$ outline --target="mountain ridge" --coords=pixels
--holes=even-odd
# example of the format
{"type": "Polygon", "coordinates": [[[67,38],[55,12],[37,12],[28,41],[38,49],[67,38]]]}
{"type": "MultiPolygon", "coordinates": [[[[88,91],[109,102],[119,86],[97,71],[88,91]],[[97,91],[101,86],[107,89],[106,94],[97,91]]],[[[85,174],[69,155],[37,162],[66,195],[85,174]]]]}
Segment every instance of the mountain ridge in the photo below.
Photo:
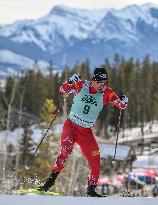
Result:
{"type": "Polygon", "coordinates": [[[142,59],[147,53],[151,58],[153,60],[157,60],[158,56],[158,5],[149,4],[145,4],[141,6],[135,5],[128,6],[122,9],[108,9],[94,10],[78,9],[65,6],[56,6],[46,15],[35,20],[26,20],[18,21],[12,24],[6,25],[0,25],[0,68],[4,71],[6,67],[6,75],[8,75],[8,67],[5,65],[12,65],[16,71],[16,64],[19,71],[19,65],[22,70],[26,70],[35,59],[43,62],[42,65],[46,65],[48,61],[52,60],[56,69],[62,69],[65,65],[73,66],[78,61],[82,61],[89,57],[92,66],[99,66],[104,60],[106,57],[112,59],[115,53],[117,53],[126,58],[130,57],[142,59]],[[17,63],[13,57],[15,54],[22,57],[20,58],[25,60],[25,65],[21,67],[21,63],[17,63]],[[8,63],[3,56],[4,52],[8,51],[8,63]]]}

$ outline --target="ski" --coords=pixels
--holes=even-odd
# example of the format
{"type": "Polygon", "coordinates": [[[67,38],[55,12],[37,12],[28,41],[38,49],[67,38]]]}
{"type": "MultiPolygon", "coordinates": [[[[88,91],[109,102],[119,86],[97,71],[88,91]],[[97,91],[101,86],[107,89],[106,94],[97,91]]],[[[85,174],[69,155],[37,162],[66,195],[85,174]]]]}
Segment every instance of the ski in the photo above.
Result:
{"type": "Polygon", "coordinates": [[[48,195],[55,196],[59,196],[60,194],[56,192],[46,191],[48,192],[43,192],[39,191],[36,189],[19,189],[21,190],[16,190],[12,191],[12,194],[23,195],[48,195]]]}

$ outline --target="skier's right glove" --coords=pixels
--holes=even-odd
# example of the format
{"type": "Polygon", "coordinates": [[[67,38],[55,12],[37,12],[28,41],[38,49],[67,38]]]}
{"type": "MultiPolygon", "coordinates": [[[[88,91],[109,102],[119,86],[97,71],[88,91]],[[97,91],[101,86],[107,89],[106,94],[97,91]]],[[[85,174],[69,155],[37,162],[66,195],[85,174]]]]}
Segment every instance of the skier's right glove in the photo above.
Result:
{"type": "Polygon", "coordinates": [[[76,83],[76,82],[80,81],[80,76],[79,76],[76,74],[72,75],[68,80],[68,83],[71,85],[76,83]]]}
{"type": "Polygon", "coordinates": [[[122,103],[122,104],[127,106],[128,102],[128,97],[124,95],[123,95],[119,97],[122,103]]]}

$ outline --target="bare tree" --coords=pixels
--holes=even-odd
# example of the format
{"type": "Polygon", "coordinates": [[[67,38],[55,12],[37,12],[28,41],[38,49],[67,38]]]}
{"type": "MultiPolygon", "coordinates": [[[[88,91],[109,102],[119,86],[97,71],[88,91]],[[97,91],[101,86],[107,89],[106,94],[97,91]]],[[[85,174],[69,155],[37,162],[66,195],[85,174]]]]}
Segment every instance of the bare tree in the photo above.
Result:
{"type": "MultiPolygon", "coordinates": [[[[26,90],[27,80],[26,83],[24,85],[20,98],[19,114],[18,124],[18,128],[22,127],[22,117],[23,103],[25,91],[26,90]]],[[[16,150],[16,157],[15,172],[16,176],[18,176],[19,168],[19,155],[20,155],[19,151],[19,147],[17,145],[16,150]]],[[[18,133],[18,140],[20,136],[20,133],[18,133]]]]}
{"type": "Polygon", "coordinates": [[[7,118],[6,135],[4,141],[4,153],[3,164],[2,179],[5,180],[6,176],[6,171],[7,157],[8,153],[7,149],[8,143],[8,139],[10,127],[11,118],[12,106],[14,100],[17,84],[17,79],[18,78],[14,77],[13,84],[13,88],[12,90],[10,102],[7,102],[7,100],[4,101],[6,101],[8,106],[7,118]]]}

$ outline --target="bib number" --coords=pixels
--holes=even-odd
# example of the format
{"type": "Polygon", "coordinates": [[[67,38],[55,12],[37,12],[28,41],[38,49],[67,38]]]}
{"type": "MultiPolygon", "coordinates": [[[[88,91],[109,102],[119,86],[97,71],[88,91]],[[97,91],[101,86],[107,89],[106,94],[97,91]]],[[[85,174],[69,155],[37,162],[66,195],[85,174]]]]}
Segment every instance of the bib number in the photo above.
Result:
{"type": "Polygon", "coordinates": [[[84,114],[88,114],[90,109],[90,106],[89,105],[85,105],[84,108],[83,114],[84,112],[84,114]]]}

